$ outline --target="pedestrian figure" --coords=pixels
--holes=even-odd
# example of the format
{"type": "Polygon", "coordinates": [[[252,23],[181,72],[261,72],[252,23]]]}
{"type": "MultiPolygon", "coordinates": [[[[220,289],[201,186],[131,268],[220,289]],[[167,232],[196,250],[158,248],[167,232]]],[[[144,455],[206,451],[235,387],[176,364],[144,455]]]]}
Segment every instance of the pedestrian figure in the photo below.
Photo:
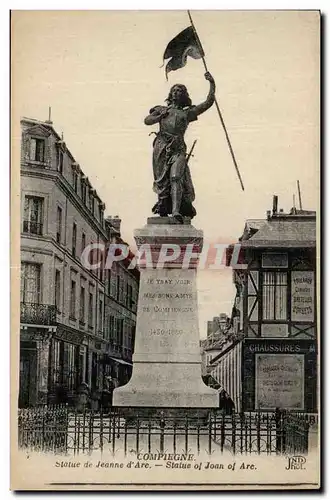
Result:
{"type": "Polygon", "coordinates": [[[90,402],[91,409],[97,411],[99,410],[102,396],[100,391],[98,389],[94,389],[91,393],[90,402]]]}
{"type": "Polygon", "coordinates": [[[76,407],[78,412],[84,412],[88,405],[90,397],[90,391],[87,383],[83,382],[82,382],[78,388],[77,393],[76,403],[76,407]]]}
{"type": "Polygon", "coordinates": [[[219,393],[219,408],[224,411],[225,415],[230,415],[234,412],[235,408],[235,406],[231,398],[227,392],[223,389],[221,389],[219,393]]]}

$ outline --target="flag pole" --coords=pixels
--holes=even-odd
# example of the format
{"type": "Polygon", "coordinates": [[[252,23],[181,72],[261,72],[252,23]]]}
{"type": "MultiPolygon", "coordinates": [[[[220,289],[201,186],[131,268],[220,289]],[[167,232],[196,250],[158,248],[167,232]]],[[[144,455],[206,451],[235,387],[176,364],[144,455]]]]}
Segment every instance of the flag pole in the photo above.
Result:
{"type": "MultiPolygon", "coordinates": [[[[237,174],[241,185],[242,190],[244,191],[244,187],[243,183],[237,163],[233,149],[230,140],[218,103],[215,96],[215,103],[216,107],[222,126],[224,130],[227,142],[231,155],[235,168],[237,174]]],[[[202,55],[202,59],[204,67],[206,72],[208,72],[208,70],[205,58],[205,54],[201,43],[195,27],[189,10],[187,10],[190,21],[192,27],[198,44],[202,55]]]]}

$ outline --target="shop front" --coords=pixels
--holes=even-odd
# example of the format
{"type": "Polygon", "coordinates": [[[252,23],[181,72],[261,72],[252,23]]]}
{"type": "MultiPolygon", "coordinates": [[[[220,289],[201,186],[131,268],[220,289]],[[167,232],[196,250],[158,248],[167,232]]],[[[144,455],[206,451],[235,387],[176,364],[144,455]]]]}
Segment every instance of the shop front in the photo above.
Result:
{"type": "Polygon", "coordinates": [[[21,327],[20,342],[20,361],[19,384],[19,392],[18,403],[19,407],[27,407],[39,404],[46,404],[48,396],[48,378],[49,362],[50,340],[52,333],[52,328],[41,328],[26,326],[21,327]]]}
{"type": "Polygon", "coordinates": [[[66,327],[58,326],[50,342],[49,381],[48,385],[49,387],[48,402],[52,404],[62,404],[60,403],[74,404],[78,386],[86,379],[87,353],[87,348],[83,345],[84,337],[79,331],[70,330],[66,327]]]}
{"type": "Polygon", "coordinates": [[[242,367],[243,405],[245,411],[253,411],[257,410],[272,411],[278,408],[288,410],[293,410],[313,413],[317,411],[316,389],[316,362],[317,356],[315,340],[297,339],[251,339],[245,338],[243,342],[243,363],[242,367]]]}

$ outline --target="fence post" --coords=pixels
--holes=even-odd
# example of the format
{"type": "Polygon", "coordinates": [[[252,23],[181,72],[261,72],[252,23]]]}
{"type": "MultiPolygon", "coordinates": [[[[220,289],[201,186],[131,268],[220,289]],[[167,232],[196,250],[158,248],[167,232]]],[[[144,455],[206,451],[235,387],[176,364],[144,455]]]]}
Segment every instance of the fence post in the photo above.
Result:
{"type": "Polygon", "coordinates": [[[225,416],[223,411],[220,415],[221,419],[221,433],[220,444],[221,454],[223,451],[225,439],[225,416]]]}
{"type": "Polygon", "coordinates": [[[101,405],[100,412],[100,419],[99,436],[99,442],[101,454],[102,457],[103,451],[103,435],[104,429],[103,431],[104,426],[104,422],[103,419],[104,419],[103,412],[103,408],[101,405]]]}
{"type": "Polygon", "coordinates": [[[208,438],[208,454],[211,455],[212,451],[212,420],[213,414],[214,413],[210,412],[209,417],[208,438]]]}
{"type": "MultiPolygon", "coordinates": [[[[261,447],[261,434],[260,415],[260,411],[257,410],[256,415],[256,423],[257,441],[257,451],[258,455],[260,455],[261,447]]],[[[267,424],[268,426],[268,421],[267,424]]]]}
{"type": "Polygon", "coordinates": [[[116,431],[116,413],[115,411],[111,414],[110,419],[111,417],[112,433],[112,454],[114,457],[115,451],[116,431]]]}
{"type": "Polygon", "coordinates": [[[160,453],[163,453],[164,449],[164,434],[165,422],[163,412],[161,412],[160,421],[160,453]]]}
{"type": "Polygon", "coordinates": [[[303,428],[304,436],[304,446],[303,453],[307,453],[308,452],[309,438],[309,431],[310,425],[309,421],[305,421],[303,422],[304,430],[303,428]]]}
{"type": "Polygon", "coordinates": [[[235,456],[236,452],[236,423],[235,412],[233,412],[231,417],[232,419],[232,423],[231,421],[232,427],[232,451],[235,456]]]}
{"type": "Polygon", "coordinates": [[[284,452],[285,442],[285,425],[283,411],[276,407],[275,412],[276,436],[276,454],[280,454],[284,452]]]}

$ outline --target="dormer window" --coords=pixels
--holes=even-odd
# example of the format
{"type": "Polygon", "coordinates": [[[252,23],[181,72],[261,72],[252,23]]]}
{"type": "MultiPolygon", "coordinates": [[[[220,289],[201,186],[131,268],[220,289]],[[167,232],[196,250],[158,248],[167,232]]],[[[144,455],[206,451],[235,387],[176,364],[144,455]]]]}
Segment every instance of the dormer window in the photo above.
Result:
{"type": "Polygon", "coordinates": [[[35,138],[31,138],[30,141],[30,156],[29,156],[31,161],[44,162],[45,160],[45,139],[35,138]]]}
{"type": "Polygon", "coordinates": [[[71,164],[72,170],[72,180],[73,188],[76,193],[78,193],[78,178],[80,170],[79,169],[79,164],[75,162],[71,164]]]}
{"type": "Polygon", "coordinates": [[[58,149],[58,163],[57,167],[59,172],[62,174],[63,174],[64,155],[63,151],[60,149],[58,149]]]}
{"type": "Polygon", "coordinates": [[[73,187],[75,192],[77,192],[78,188],[78,175],[77,171],[73,168],[72,170],[73,182],[73,187]]]}
{"type": "Polygon", "coordinates": [[[85,179],[83,178],[81,178],[81,196],[83,203],[86,203],[86,186],[85,179]]]}
{"type": "Polygon", "coordinates": [[[104,219],[104,213],[105,205],[102,203],[103,204],[99,204],[99,218],[101,223],[103,223],[104,219]]]}
{"type": "Polygon", "coordinates": [[[92,187],[89,191],[89,208],[92,214],[94,214],[95,206],[95,191],[92,187]]]}

